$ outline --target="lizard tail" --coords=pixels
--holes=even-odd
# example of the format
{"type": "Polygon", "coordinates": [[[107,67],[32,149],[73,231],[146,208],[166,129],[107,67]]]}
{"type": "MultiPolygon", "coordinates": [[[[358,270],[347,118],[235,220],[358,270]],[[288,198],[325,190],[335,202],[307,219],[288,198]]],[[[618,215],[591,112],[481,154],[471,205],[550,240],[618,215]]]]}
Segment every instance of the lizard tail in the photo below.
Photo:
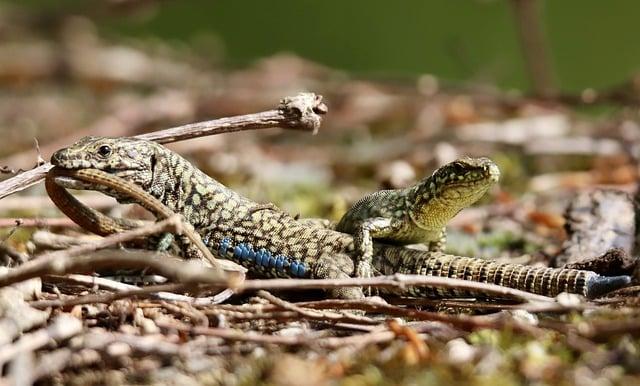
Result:
{"type": "Polygon", "coordinates": [[[585,291],[586,297],[590,299],[596,298],[610,292],[630,284],[631,280],[630,276],[625,275],[608,277],[604,276],[594,275],[587,280],[585,291]]]}
{"type": "MultiPolygon", "coordinates": [[[[506,263],[499,263],[494,261],[475,258],[455,256],[437,252],[426,252],[402,248],[392,249],[378,245],[378,253],[385,255],[385,259],[374,259],[374,263],[379,271],[386,274],[393,273],[417,274],[456,278],[500,285],[538,294],[553,297],[562,292],[579,294],[590,298],[594,298],[629,284],[630,276],[605,277],[591,271],[570,269],[535,267],[523,265],[506,263]]],[[[474,293],[464,290],[453,288],[441,288],[413,287],[408,290],[414,296],[423,296],[435,298],[450,297],[484,297],[483,293],[474,293]]]]}

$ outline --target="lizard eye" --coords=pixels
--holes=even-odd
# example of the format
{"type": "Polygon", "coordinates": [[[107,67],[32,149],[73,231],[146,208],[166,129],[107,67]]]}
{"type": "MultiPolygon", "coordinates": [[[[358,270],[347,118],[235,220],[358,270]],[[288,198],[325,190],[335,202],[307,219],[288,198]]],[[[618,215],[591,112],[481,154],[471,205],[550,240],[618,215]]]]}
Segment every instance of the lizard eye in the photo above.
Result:
{"type": "Polygon", "coordinates": [[[459,162],[454,162],[453,164],[452,162],[450,169],[453,173],[460,174],[464,173],[465,171],[465,165],[459,162]]]}
{"type": "Polygon", "coordinates": [[[103,157],[106,157],[110,155],[112,151],[111,147],[107,145],[101,145],[98,149],[98,154],[103,157]]]}

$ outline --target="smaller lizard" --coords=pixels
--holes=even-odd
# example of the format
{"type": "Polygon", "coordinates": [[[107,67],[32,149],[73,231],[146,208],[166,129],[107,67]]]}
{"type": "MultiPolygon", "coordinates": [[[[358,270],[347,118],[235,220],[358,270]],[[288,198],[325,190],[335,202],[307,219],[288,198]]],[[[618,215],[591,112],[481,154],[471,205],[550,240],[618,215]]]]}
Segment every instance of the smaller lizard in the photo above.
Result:
{"type": "Polygon", "coordinates": [[[443,251],[446,241],[445,224],[461,210],[477,201],[499,180],[500,172],[496,164],[488,158],[476,158],[464,157],[438,168],[432,175],[405,189],[383,190],[367,195],[355,203],[335,226],[335,230],[352,234],[359,259],[356,266],[356,276],[361,277],[372,277],[373,239],[393,244],[409,244],[426,243],[430,251],[443,251]]]}

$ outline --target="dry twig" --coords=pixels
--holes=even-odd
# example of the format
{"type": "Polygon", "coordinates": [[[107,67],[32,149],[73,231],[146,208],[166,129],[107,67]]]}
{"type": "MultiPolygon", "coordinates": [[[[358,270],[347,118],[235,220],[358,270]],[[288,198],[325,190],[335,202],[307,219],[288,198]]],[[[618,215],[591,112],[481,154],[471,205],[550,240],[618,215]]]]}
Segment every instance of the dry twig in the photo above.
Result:
{"type": "Polygon", "coordinates": [[[0,218],[0,228],[13,227],[34,227],[38,228],[63,227],[78,227],[73,221],[68,218],[0,218]]]}
{"type": "Polygon", "coordinates": [[[166,276],[175,278],[183,283],[207,283],[221,285],[225,287],[242,279],[243,274],[236,271],[222,271],[217,269],[174,262],[168,259],[150,258],[148,256],[120,254],[101,258],[96,258],[92,256],[84,257],[78,256],[96,250],[145,236],[165,232],[180,233],[181,220],[179,216],[175,216],[168,219],[139,228],[107,237],[92,244],[83,245],[64,250],[44,254],[12,270],[0,275],[0,286],[5,286],[34,277],[51,274],[61,274],[86,270],[93,271],[100,267],[111,266],[138,268],[151,267],[166,276]]]}
{"type": "Polygon", "coordinates": [[[430,286],[440,288],[456,288],[461,290],[474,291],[508,297],[518,300],[534,302],[554,302],[553,298],[492,284],[452,278],[420,275],[395,274],[395,275],[366,278],[326,279],[280,279],[248,280],[235,289],[239,291],[264,289],[265,290],[279,290],[328,289],[344,287],[360,287],[393,288],[402,289],[412,286],[430,286]]]}
{"type": "MultiPolygon", "coordinates": [[[[283,98],[277,109],[258,113],[218,119],[186,125],[136,136],[138,138],[157,141],[161,143],[165,143],[205,136],[245,130],[252,130],[279,127],[316,132],[321,122],[321,116],[327,112],[327,107],[322,101],[322,97],[311,93],[302,93],[294,97],[283,98]]],[[[52,167],[51,163],[46,163],[37,167],[6,180],[0,183],[0,199],[8,195],[25,189],[37,183],[44,178],[46,174],[52,167]]]]}
{"type": "Polygon", "coordinates": [[[346,314],[341,312],[324,312],[324,313],[312,310],[307,310],[292,303],[283,300],[263,290],[259,290],[257,295],[286,310],[292,311],[304,318],[308,318],[314,320],[318,320],[330,322],[341,322],[365,324],[377,325],[379,322],[367,317],[346,314]]]}
{"type": "MultiPolygon", "coordinates": [[[[46,279],[85,285],[91,287],[97,286],[101,288],[116,292],[117,293],[96,294],[53,300],[40,300],[29,303],[32,307],[42,309],[52,307],[60,307],[64,308],[75,305],[97,303],[107,304],[119,299],[136,297],[141,298],[149,298],[169,302],[184,302],[196,306],[208,306],[218,304],[226,300],[233,295],[233,291],[229,289],[220,292],[213,296],[207,297],[193,297],[179,294],[174,292],[186,289],[191,285],[177,283],[161,284],[157,286],[148,286],[143,288],[113,280],[99,277],[76,274],[62,276],[47,275],[46,279]]],[[[121,255],[123,251],[104,250],[96,252],[94,256],[99,255],[104,257],[98,259],[108,259],[113,254],[121,255]]],[[[147,254],[151,260],[156,258],[157,253],[146,251],[136,251],[135,254],[147,254]]],[[[177,259],[176,264],[182,264],[177,259]]]]}

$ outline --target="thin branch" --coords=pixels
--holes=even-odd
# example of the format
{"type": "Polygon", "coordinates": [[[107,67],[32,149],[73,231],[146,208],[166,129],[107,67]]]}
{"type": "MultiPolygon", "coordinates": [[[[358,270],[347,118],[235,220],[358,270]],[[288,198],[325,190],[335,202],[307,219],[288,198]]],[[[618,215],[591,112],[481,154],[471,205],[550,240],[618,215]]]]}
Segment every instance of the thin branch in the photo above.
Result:
{"type": "Polygon", "coordinates": [[[19,174],[0,183],[0,200],[8,195],[24,190],[36,184],[45,178],[48,171],[54,167],[50,163],[46,163],[35,168],[19,174]]]}
{"type": "Polygon", "coordinates": [[[123,299],[134,298],[142,299],[147,298],[158,298],[158,294],[182,291],[191,287],[190,285],[179,283],[164,284],[134,289],[126,290],[121,292],[98,294],[93,294],[76,297],[71,297],[66,299],[46,300],[41,300],[30,302],[29,305],[34,308],[41,309],[45,309],[51,307],[57,307],[64,308],[77,305],[98,303],[109,304],[117,300],[123,299]]]}
{"type": "Polygon", "coordinates": [[[80,245],[85,245],[93,243],[100,238],[100,236],[85,234],[63,235],[64,234],[53,233],[42,229],[38,229],[32,235],[31,240],[38,250],[58,250],[80,245]]]}
{"type": "Polygon", "coordinates": [[[474,291],[512,298],[523,301],[540,302],[556,302],[552,298],[498,285],[453,278],[419,275],[394,274],[395,275],[366,278],[331,279],[280,279],[248,280],[236,288],[237,291],[254,290],[262,289],[269,290],[331,289],[345,287],[368,287],[403,289],[412,286],[425,286],[443,288],[455,288],[461,290],[474,291]]]}
{"type": "MultiPolygon", "coordinates": [[[[233,295],[233,290],[227,289],[213,296],[207,297],[193,297],[165,291],[156,292],[152,292],[154,287],[150,286],[142,288],[129,284],[101,277],[77,274],[63,276],[46,276],[62,282],[68,282],[85,285],[92,287],[97,286],[103,289],[119,292],[118,297],[110,296],[114,294],[99,294],[59,300],[54,300],[34,301],[30,305],[35,308],[60,307],[67,307],[73,305],[96,303],[110,303],[118,299],[130,297],[146,297],[158,300],[172,302],[183,302],[191,304],[195,306],[209,306],[221,303],[233,295]]],[[[167,285],[172,291],[176,291],[182,288],[187,288],[182,284],[177,285],[166,283],[158,284],[159,285],[167,285]]],[[[112,250],[102,250],[102,255],[106,252],[110,254],[123,252],[112,250]]],[[[155,252],[144,251],[139,251],[135,253],[147,253],[152,258],[155,252]]]]}
{"type": "MultiPolygon", "coordinates": [[[[138,138],[156,141],[160,143],[167,143],[205,136],[247,130],[252,130],[279,127],[290,129],[317,132],[322,120],[321,115],[326,114],[328,108],[322,101],[322,96],[311,93],[301,93],[296,96],[283,98],[276,109],[258,113],[217,119],[208,121],[190,124],[136,136],[138,138]]],[[[37,183],[44,178],[46,174],[52,167],[51,163],[46,163],[4,181],[0,182],[0,199],[6,196],[25,189],[37,183]]]]}
{"type": "MultiPolygon", "coordinates": [[[[60,283],[62,282],[85,285],[91,288],[97,288],[119,292],[141,289],[139,287],[129,284],[101,277],[78,274],[70,274],[65,276],[51,275],[46,275],[46,279],[52,279],[56,283],[60,283]]],[[[46,282],[50,282],[47,280],[42,280],[46,282]]],[[[111,250],[106,252],[112,252],[111,250]]]]}
{"type": "Polygon", "coordinates": [[[294,304],[281,299],[263,290],[259,290],[257,295],[286,310],[298,313],[301,317],[308,318],[315,320],[330,322],[341,322],[365,324],[375,325],[379,324],[379,322],[367,317],[352,315],[348,315],[343,313],[333,312],[324,312],[324,313],[312,310],[307,310],[294,304]]]}
{"type": "MultiPolygon", "coordinates": [[[[397,335],[393,332],[383,329],[375,329],[370,333],[359,335],[343,337],[323,337],[316,334],[299,334],[294,336],[257,334],[253,332],[249,333],[232,329],[220,328],[195,327],[176,321],[169,323],[165,321],[157,322],[160,327],[167,329],[173,329],[190,334],[210,336],[232,341],[245,342],[249,342],[261,344],[272,344],[290,346],[317,346],[327,348],[335,348],[347,346],[363,346],[370,343],[378,343],[387,342],[396,339],[397,335]]],[[[416,333],[430,332],[432,326],[423,325],[415,327],[416,333]]]]}
{"type": "Polygon", "coordinates": [[[190,304],[182,302],[179,303],[161,302],[161,307],[172,313],[182,316],[188,317],[192,323],[202,327],[209,327],[209,319],[207,315],[203,312],[197,309],[192,307],[190,304]]]}
{"type": "Polygon", "coordinates": [[[311,131],[314,135],[319,128],[322,120],[320,115],[326,114],[328,110],[326,106],[322,101],[322,96],[311,93],[301,93],[293,97],[286,97],[282,99],[277,109],[254,114],[250,114],[195,123],[173,128],[135,136],[137,138],[155,141],[161,143],[168,143],[205,136],[234,132],[244,130],[255,130],[276,127],[282,127],[296,130],[311,131]]]}
{"type": "Polygon", "coordinates": [[[385,315],[423,321],[432,321],[445,323],[465,331],[472,331],[483,328],[496,329],[502,329],[508,327],[520,332],[531,333],[538,333],[537,329],[533,326],[512,320],[482,316],[452,315],[434,312],[422,311],[411,308],[405,308],[385,303],[368,300],[352,300],[330,299],[321,301],[296,303],[296,305],[319,309],[342,307],[362,310],[367,312],[380,313],[385,315]]]}
{"type": "Polygon", "coordinates": [[[68,218],[0,218],[0,228],[15,227],[35,227],[39,228],[62,227],[78,227],[78,225],[68,218]]]}
{"type": "MultiPolygon", "coordinates": [[[[247,280],[233,288],[234,292],[257,290],[293,290],[326,289],[345,287],[357,287],[368,286],[380,288],[405,288],[409,286],[428,286],[472,290],[504,296],[508,296],[526,302],[531,302],[532,307],[540,303],[552,305],[556,304],[555,299],[493,284],[483,283],[450,278],[419,275],[405,275],[397,274],[389,276],[380,276],[369,278],[326,279],[263,279],[247,280]]],[[[226,282],[215,281],[209,273],[200,273],[189,270],[185,272],[179,271],[180,266],[177,262],[166,259],[157,267],[149,263],[144,263],[168,277],[178,277],[181,283],[202,284],[199,289],[218,289],[226,287],[226,282]]],[[[365,304],[361,299],[353,303],[343,299],[341,305],[354,309],[360,309],[375,312],[381,312],[376,303],[359,306],[358,302],[365,304]]],[[[147,286],[145,290],[153,288],[153,292],[166,291],[172,291],[175,287],[165,287],[171,285],[147,286]]],[[[127,263],[131,264],[131,260],[114,256],[104,260],[114,262],[113,265],[127,263]]],[[[92,257],[93,261],[97,264],[102,260],[92,257]]],[[[0,285],[4,283],[2,275],[0,277],[0,285]]],[[[132,294],[138,295],[142,292],[133,291],[132,294]]],[[[150,258],[151,262],[159,262],[150,258]]],[[[148,290],[143,293],[150,293],[148,290]]],[[[54,252],[59,253],[64,251],[54,252]]]]}
{"type": "Polygon", "coordinates": [[[577,328],[577,333],[581,336],[595,341],[606,342],[615,336],[624,334],[636,337],[640,335],[640,322],[636,319],[632,319],[630,320],[620,320],[598,321],[583,325],[577,328]]]}
{"type": "Polygon", "coordinates": [[[168,277],[173,277],[183,283],[205,283],[221,285],[226,287],[241,280],[244,275],[237,271],[224,271],[213,268],[200,266],[183,262],[172,261],[171,259],[152,258],[142,255],[128,255],[124,253],[105,257],[86,256],[80,257],[79,256],[96,250],[141,237],[164,232],[180,233],[181,219],[178,215],[156,223],[152,223],[147,226],[110,236],[90,244],[44,254],[12,270],[0,275],[0,287],[8,285],[31,278],[49,274],[62,274],[86,270],[93,271],[100,267],[109,266],[117,266],[138,268],[149,267],[168,277]]]}
{"type": "Polygon", "coordinates": [[[575,305],[567,305],[556,302],[552,303],[548,302],[535,302],[516,304],[507,304],[491,302],[480,302],[476,300],[444,299],[433,299],[403,298],[384,298],[391,304],[398,305],[444,307],[459,309],[470,309],[482,311],[494,311],[496,312],[506,310],[524,310],[531,313],[565,313],[573,311],[582,311],[596,308],[595,305],[583,302],[575,305]]]}

